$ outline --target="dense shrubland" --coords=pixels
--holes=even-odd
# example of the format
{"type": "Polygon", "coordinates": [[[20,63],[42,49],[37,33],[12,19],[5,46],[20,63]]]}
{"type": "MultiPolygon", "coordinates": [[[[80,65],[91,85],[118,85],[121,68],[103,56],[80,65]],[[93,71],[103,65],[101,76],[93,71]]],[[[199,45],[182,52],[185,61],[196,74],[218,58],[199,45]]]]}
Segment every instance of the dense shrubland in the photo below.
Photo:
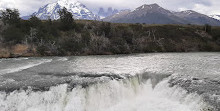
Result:
{"type": "Polygon", "coordinates": [[[98,21],[76,20],[72,19],[72,15],[65,8],[59,12],[61,18],[58,20],[39,20],[36,16],[32,16],[29,20],[21,20],[19,17],[19,12],[16,10],[7,9],[7,10],[1,12],[0,31],[0,57],[32,56],[50,56],[57,55],[61,56],[72,55],[79,55],[102,54],[123,54],[134,53],[157,52],[177,52],[200,51],[220,51],[220,27],[212,27],[208,25],[203,26],[187,25],[158,25],[134,24],[116,24],[98,21]]]}

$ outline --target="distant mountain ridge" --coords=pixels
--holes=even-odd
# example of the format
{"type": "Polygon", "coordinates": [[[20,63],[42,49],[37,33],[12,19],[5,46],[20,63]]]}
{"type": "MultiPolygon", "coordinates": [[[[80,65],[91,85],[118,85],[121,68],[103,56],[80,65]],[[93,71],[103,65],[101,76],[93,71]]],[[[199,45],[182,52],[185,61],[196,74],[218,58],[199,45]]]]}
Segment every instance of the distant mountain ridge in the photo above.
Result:
{"type": "Polygon", "coordinates": [[[199,25],[208,24],[213,25],[220,26],[220,21],[219,21],[208,16],[194,11],[190,10],[179,12],[173,12],[168,10],[161,7],[157,4],[153,4],[147,5],[146,4],[139,7],[132,11],[124,13],[125,12],[118,13],[109,17],[103,19],[103,21],[119,23],[137,23],[156,24],[195,24],[199,25]]]}
{"type": "Polygon", "coordinates": [[[183,11],[174,13],[175,15],[183,19],[188,21],[192,24],[196,24],[200,25],[207,24],[214,25],[218,25],[218,26],[220,25],[220,21],[219,21],[208,16],[197,12],[192,10],[185,10],[187,11],[183,11]]]}
{"type": "Polygon", "coordinates": [[[105,8],[100,8],[98,12],[98,16],[100,16],[100,18],[104,18],[115,14],[119,12],[117,9],[112,9],[112,7],[109,7],[106,12],[104,9],[105,8]]]}
{"type": "Polygon", "coordinates": [[[128,13],[132,11],[128,9],[125,10],[122,10],[119,12],[113,15],[105,17],[103,20],[108,21],[113,21],[118,19],[116,18],[119,18],[123,16],[128,14],[128,13]]]}
{"type": "MultiPolygon", "coordinates": [[[[133,10],[134,11],[128,10],[123,10],[119,11],[116,9],[111,9],[113,8],[109,7],[106,13],[103,8],[100,8],[98,15],[93,14],[85,5],[77,1],[73,0],[57,0],[59,1],[53,3],[47,4],[42,7],[36,12],[32,14],[43,20],[50,18],[50,19],[55,20],[59,19],[59,16],[58,11],[63,8],[67,8],[67,10],[73,14],[74,19],[98,20],[100,20],[100,18],[104,21],[116,23],[136,23],[157,24],[193,24],[200,25],[209,24],[215,26],[220,26],[220,15],[214,15],[208,16],[197,12],[192,10],[188,10],[179,12],[175,12],[165,9],[157,4],[143,5],[133,10]]],[[[21,18],[26,20],[30,18],[30,16],[25,16],[21,18]]]]}
{"type": "MultiPolygon", "coordinates": [[[[129,23],[138,23],[155,24],[182,24],[186,21],[180,19],[177,17],[171,12],[170,11],[163,8],[156,4],[153,4],[149,5],[143,5],[139,7],[132,11],[128,12],[129,13],[122,15],[124,16],[119,16],[120,12],[117,16],[119,17],[117,18],[115,17],[113,21],[111,19],[109,22],[129,23]]],[[[103,19],[104,21],[107,19],[103,19]]],[[[114,16],[113,14],[112,18],[114,16]]],[[[109,16],[108,20],[110,18],[109,16]]]]}
{"type": "MultiPolygon", "coordinates": [[[[43,20],[50,18],[50,19],[55,20],[59,19],[60,17],[58,13],[58,11],[65,7],[66,9],[67,7],[67,10],[73,14],[74,19],[80,19],[95,20],[99,20],[99,16],[98,16],[94,14],[83,4],[77,1],[71,0],[58,0],[58,1],[53,3],[47,4],[42,7],[38,10],[39,11],[32,14],[33,15],[34,15],[43,20]]],[[[30,18],[30,16],[29,16],[25,16],[21,18],[26,19],[30,18]]]]}

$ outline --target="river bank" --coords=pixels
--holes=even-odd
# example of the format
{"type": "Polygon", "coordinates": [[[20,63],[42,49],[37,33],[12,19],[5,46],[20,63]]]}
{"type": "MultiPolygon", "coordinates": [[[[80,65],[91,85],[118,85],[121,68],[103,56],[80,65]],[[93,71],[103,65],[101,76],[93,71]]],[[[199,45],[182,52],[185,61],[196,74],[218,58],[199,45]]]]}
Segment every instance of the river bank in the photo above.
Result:
{"type": "Polygon", "coordinates": [[[214,27],[209,26],[210,30],[205,30],[208,26],[188,25],[161,25],[157,24],[153,25],[143,24],[131,24],[111,23],[98,21],[76,20],[74,22],[73,28],[66,30],[60,29],[60,21],[50,21],[48,20],[44,21],[38,20],[39,24],[35,26],[31,26],[31,21],[21,20],[19,24],[15,25],[6,25],[0,24],[0,58],[24,57],[49,56],[63,56],[86,55],[108,55],[123,54],[140,53],[163,52],[220,52],[220,27],[214,27]]]}
{"type": "MultiPolygon", "coordinates": [[[[48,55],[41,55],[37,52],[36,48],[33,48],[31,51],[30,48],[28,45],[21,44],[17,44],[17,45],[11,47],[3,48],[0,49],[0,59],[3,58],[12,58],[29,57],[44,57],[55,56],[61,56],[59,57],[66,56],[81,56],[98,55],[121,55],[119,54],[114,54],[110,52],[104,52],[100,54],[85,53],[79,54],[80,53],[72,55],[71,54],[65,55],[61,55],[63,56],[57,55],[53,55],[48,53],[48,55]]],[[[154,51],[156,52],[145,52],[148,53],[186,53],[184,52],[160,52],[154,51]]],[[[185,51],[188,53],[192,52],[196,53],[194,52],[200,52],[198,51],[185,51]]],[[[138,53],[127,53],[130,54],[140,54],[138,53]]],[[[202,51],[205,52],[212,52],[210,51],[202,51]]],[[[219,52],[217,51],[212,51],[215,52],[219,52]]]]}

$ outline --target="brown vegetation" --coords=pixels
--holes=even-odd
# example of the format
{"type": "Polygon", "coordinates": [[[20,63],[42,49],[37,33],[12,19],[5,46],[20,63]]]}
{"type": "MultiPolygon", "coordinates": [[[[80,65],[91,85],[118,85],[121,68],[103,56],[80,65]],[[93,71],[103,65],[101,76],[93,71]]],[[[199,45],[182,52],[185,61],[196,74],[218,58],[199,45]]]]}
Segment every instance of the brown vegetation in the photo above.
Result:
{"type": "Polygon", "coordinates": [[[8,57],[31,56],[67,56],[74,55],[109,54],[124,54],[135,53],[158,52],[174,52],[205,51],[220,51],[220,27],[212,27],[208,25],[203,26],[189,25],[163,25],[129,24],[111,23],[98,21],[80,20],[69,21],[70,20],[64,17],[70,17],[63,15],[63,20],[58,20],[54,21],[50,20],[41,21],[36,17],[33,16],[30,20],[22,20],[15,22],[8,22],[11,24],[0,24],[0,57],[8,57]],[[69,23],[67,25],[64,20],[68,20],[69,23]]]}

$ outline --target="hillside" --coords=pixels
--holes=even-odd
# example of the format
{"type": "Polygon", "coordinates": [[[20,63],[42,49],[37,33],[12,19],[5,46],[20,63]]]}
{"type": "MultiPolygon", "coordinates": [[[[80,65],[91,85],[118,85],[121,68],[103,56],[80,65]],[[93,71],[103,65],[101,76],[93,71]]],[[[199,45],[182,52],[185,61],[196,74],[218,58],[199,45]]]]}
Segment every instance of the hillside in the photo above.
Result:
{"type": "Polygon", "coordinates": [[[36,26],[36,28],[31,28],[31,30],[27,30],[30,28],[25,29],[22,24],[26,24],[27,26],[28,21],[22,20],[21,23],[20,30],[26,31],[28,32],[18,32],[13,28],[6,30],[1,33],[1,44],[0,57],[9,57],[32,56],[60,56],[83,55],[106,54],[122,54],[137,53],[160,52],[188,52],[211,51],[220,51],[220,27],[210,27],[191,25],[156,25],[134,24],[128,24],[112,23],[95,21],[77,20],[75,22],[74,28],[66,31],[59,29],[60,21],[41,21],[39,26],[36,26]],[[18,35],[21,35],[21,37],[16,39],[16,41],[12,39],[9,40],[5,38],[10,31],[18,35]]]}

